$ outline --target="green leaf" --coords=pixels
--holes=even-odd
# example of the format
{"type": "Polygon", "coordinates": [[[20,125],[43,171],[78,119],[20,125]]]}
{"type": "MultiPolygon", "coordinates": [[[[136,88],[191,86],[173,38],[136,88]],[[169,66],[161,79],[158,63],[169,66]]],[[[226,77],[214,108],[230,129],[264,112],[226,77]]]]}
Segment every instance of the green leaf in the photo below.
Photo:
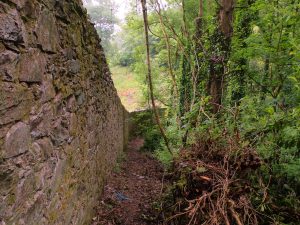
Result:
{"type": "Polygon", "coordinates": [[[204,167],[197,167],[196,169],[197,173],[203,173],[207,171],[208,170],[204,167]]]}

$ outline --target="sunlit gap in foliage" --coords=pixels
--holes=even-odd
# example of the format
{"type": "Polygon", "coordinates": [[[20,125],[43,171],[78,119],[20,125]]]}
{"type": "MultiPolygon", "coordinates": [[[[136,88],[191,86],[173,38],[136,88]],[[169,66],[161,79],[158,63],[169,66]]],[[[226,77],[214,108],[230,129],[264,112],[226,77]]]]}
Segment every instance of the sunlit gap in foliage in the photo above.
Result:
{"type": "Polygon", "coordinates": [[[130,67],[130,57],[126,58],[128,56],[123,53],[127,45],[126,41],[124,38],[124,31],[123,27],[125,26],[126,16],[132,7],[134,8],[136,3],[129,0],[84,0],[83,3],[86,8],[91,20],[94,24],[97,31],[101,39],[101,44],[105,51],[107,60],[108,60],[114,83],[123,104],[129,112],[145,108],[145,101],[143,98],[144,85],[140,81],[145,78],[140,78],[133,68],[130,67]]]}

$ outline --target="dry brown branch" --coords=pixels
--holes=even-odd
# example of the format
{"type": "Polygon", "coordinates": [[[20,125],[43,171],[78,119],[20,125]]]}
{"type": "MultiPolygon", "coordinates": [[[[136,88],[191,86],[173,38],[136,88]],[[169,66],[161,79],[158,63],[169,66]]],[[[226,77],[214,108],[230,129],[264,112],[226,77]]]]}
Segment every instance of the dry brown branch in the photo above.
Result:
{"type": "Polygon", "coordinates": [[[256,158],[256,150],[245,147],[241,147],[235,137],[228,137],[226,131],[224,133],[227,143],[210,140],[202,141],[186,150],[182,150],[179,160],[175,164],[175,169],[174,176],[175,180],[185,180],[184,187],[178,186],[175,193],[178,200],[180,199],[182,207],[177,204],[173,209],[174,214],[167,220],[170,224],[190,224],[219,225],[224,224],[228,225],[232,224],[243,225],[258,225],[257,213],[253,208],[250,201],[247,189],[248,182],[242,178],[244,173],[249,169],[254,170],[261,164],[256,158]],[[248,158],[254,159],[250,164],[248,158]]]}

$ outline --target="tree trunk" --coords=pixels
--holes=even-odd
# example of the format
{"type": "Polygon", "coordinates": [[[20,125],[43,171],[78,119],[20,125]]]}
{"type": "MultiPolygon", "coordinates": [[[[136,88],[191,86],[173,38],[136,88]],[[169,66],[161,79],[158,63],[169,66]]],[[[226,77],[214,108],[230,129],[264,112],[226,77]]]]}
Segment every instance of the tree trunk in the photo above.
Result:
{"type": "Polygon", "coordinates": [[[218,26],[215,31],[211,38],[211,48],[210,69],[210,75],[207,90],[209,95],[211,96],[212,112],[216,114],[220,109],[222,101],[222,97],[224,86],[224,81],[226,70],[226,66],[229,58],[230,52],[231,40],[233,32],[233,18],[234,0],[221,0],[220,4],[217,11],[217,18],[218,26]]]}
{"type": "Polygon", "coordinates": [[[147,13],[146,0],[141,0],[141,4],[142,6],[144,23],[145,33],[145,41],[147,53],[147,57],[148,79],[150,92],[150,96],[153,109],[157,124],[159,127],[161,134],[162,135],[165,142],[167,148],[170,153],[172,154],[172,152],[170,147],[169,142],[166,135],[161,123],[159,114],[156,107],[153,91],[153,87],[151,71],[150,48],[149,45],[148,22],[148,18],[147,13]]]}

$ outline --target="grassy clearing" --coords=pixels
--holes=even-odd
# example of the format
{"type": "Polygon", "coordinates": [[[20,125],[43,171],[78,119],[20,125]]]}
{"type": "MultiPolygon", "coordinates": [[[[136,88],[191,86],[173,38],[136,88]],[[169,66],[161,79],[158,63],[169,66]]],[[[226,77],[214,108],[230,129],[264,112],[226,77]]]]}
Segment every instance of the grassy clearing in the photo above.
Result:
{"type": "Polygon", "coordinates": [[[111,67],[112,77],[119,96],[123,104],[128,111],[133,111],[144,108],[142,102],[142,91],[139,83],[136,79],[134,74],[131,72],[129,68],[123,67],[113,67],[112,69],[111,67]]]}

